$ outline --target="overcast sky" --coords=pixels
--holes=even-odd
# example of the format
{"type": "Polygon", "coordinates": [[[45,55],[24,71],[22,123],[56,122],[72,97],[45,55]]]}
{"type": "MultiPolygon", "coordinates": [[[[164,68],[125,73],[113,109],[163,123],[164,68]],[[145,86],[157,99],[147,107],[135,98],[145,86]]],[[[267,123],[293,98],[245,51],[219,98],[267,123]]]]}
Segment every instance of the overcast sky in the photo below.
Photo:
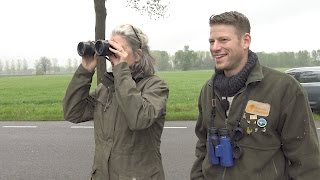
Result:
{"type": "MultiPolygon", "coordinates": [[[[165,50],[172,54],[187,45],[193,50],[210,50],[208,41],[209,33],[208,19],[211,14],[217,14],[227,11],[235,10],[241,12],[247,16],[251,23],[251,50],[256,51],[274,52],[281,51],[315,50],[320,48],[320,4],[318,0],[211,0],[170,0],[167,19],[151,20],[145,15],[143,16],[126,6],[126,0],[107,0],[106,38],[108,38],[112,29],[119,24],[130,23],[140,27],[149,37],[150,46],[152,50],[165,50]]],[[[26,59],[31,62],[43,56],[50,58],[57,58],[60,65],[64,65],[62,60],[79,58],[76,48],[79,41],[94,40],[95,14],[93,0],[1,0],[0,5],[0,58],[2,62],[13,59],[26,59]]]]}

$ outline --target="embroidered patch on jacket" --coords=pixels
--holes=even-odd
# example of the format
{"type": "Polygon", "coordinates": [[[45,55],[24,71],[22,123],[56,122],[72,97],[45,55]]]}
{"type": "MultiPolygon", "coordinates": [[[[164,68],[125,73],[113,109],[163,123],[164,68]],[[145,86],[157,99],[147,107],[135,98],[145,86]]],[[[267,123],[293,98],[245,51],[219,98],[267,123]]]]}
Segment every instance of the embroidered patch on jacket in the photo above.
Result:
{"type": "Polygon", "coordinates": [[[270,104],[266,103],[259,102],[257,101],[249,100],[245,109],[245,112],[256,115],[261,116],[267,117],[269,115],[270,111],[270,104]]]}

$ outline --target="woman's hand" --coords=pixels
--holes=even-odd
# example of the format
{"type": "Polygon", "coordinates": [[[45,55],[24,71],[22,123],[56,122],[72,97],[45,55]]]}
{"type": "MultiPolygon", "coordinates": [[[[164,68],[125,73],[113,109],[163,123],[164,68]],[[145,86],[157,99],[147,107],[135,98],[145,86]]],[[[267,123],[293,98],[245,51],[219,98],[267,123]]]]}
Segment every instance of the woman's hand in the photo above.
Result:
{"type": "Polygon", "coordinates": [[[96,54],[93,56],[82,56],[82,66],[87,70],[90,72],[94,72],[95,67],[96,69],[97,63],[97,58],[96,54]]]}
{"type": "Polygon", "coordinates": [[[110,46],[109,50],[115,54],[109,57],[111,62],[113,66],[115,66],[120,63],[123,62],[127,62],[128,54],[128,52],[126,51],[128,47],[124,47],[122,46],[118,43],[112,40],[109,41],[110,46]]]}

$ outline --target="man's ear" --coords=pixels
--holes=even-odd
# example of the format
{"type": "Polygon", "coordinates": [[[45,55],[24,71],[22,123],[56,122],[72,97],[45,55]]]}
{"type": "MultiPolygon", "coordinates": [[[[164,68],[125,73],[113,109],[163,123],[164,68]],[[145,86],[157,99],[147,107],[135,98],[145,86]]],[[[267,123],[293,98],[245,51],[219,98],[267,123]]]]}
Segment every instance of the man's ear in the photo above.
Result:
{"type": "Polygon", "coordinates": [[[249,33],[245,33],[243,36],[243,49],[249,49],[251,42],[251,35],[249,33]]]}

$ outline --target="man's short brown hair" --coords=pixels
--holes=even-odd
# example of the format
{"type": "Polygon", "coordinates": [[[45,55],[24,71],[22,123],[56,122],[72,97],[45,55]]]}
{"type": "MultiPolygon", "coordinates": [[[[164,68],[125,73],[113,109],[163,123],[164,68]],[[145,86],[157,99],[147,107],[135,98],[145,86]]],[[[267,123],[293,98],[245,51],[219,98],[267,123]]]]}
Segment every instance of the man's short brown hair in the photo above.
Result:
{"type": "Polygon", "coordinates": [[[240,13],[236,11],[228,11],[230,12],[226,12],[216,15],[214,15],[210,16],[209,21],[209,25],[211,26],[219,24],[222,24],[231,25],[235,27],[238,34],[240,36],[246,33],[250,33],[250,23],[247,17],[241,13],[240,13]]]}

